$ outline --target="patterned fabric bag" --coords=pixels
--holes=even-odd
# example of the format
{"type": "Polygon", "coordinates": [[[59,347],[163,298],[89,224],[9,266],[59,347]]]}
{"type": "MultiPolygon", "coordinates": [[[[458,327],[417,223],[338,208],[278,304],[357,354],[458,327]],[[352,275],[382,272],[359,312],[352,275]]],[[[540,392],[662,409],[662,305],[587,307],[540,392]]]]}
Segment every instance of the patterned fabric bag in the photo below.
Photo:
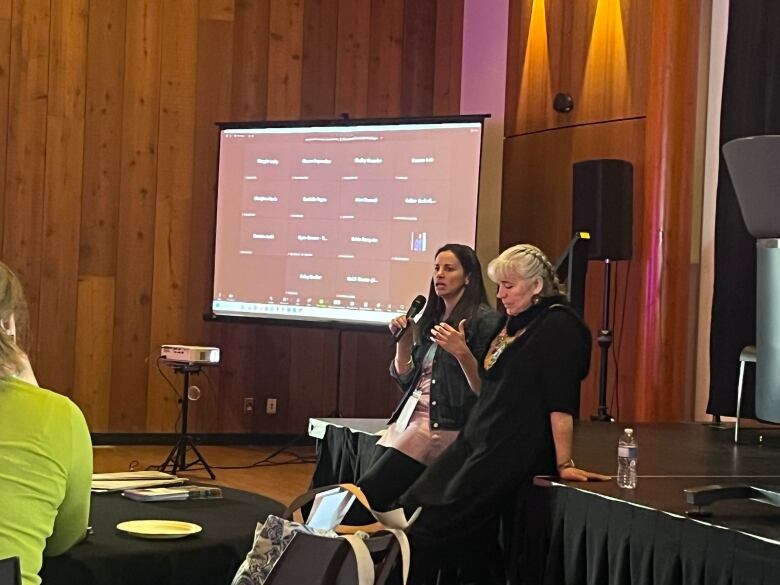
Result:
{"type": "Polygon", "coordinates": [[[339,538],[335,531],[324,531],[312,528],[300,523],[270,515],[262,525],[258,523],[255,532],[253,545],[239,569],[231,584],[232,585],[263,585],[279,559],[296,534],[303,533],[328,538],[339,538]]]}
{"type": "MultiPolygon", "coordinates": [[[[338,526],[336,530],[351,533],[341,535],[332,530],[320,530],[289,519],[304,505],[312,500],[317,493],[333,487],[329,486],[309,491],[296,499],[284,513],[284,518],[269,515],[264,524],[257,524],[253,545],[231,583],[237,585],[368,585],[383,583],[401,553],[403,582],[406,583],[409,565],[409,543],[403,530],[416,518],[417,512],[408,521],[400,510],[387,513],[372,512],[380,522],[363,527],[338,526]]],[[[351,484],[342,484],[342,488],[351,492],[370,510],[361,491],[351,484]]]]}

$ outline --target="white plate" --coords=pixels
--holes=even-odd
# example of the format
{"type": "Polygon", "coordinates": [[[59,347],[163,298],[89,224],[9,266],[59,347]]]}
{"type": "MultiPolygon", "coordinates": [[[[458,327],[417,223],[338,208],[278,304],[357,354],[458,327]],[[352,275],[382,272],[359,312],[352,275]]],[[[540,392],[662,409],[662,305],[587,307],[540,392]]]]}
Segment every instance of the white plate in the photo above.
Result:
{"type": "Polygon", "coordinates": [[[202,527],[196,524],[182,521],[162,520],[136,520],[132,521],[128,521],[117,524],[116,528],[119,530],[140,538],[153,539],[172,539],[183,538],[201,532],[202,527]]]}

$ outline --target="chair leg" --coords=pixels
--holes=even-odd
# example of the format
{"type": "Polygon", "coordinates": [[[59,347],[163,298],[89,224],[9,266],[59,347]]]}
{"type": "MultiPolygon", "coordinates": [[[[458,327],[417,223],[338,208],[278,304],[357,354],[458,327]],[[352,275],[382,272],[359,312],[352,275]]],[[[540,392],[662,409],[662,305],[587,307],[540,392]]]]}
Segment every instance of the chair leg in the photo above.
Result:
{"type": "Polygon", "coordinates": [[[745,367],[745,361],[740,361],[739,373],[738,380],[737,396],[736,419],[735,426],[734,443],[738,443],[739,437],[739,429],[741,408],[741,404],[743,384],[744,373],[745,367]]]}

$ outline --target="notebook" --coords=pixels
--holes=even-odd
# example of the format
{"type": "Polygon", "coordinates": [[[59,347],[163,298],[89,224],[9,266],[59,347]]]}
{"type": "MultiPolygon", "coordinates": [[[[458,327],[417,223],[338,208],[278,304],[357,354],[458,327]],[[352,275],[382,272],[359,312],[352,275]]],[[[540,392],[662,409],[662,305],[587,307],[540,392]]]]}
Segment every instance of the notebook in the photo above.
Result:
{"type": "Polygon", "coordinates": [[[146,502],[180,500],[195,499],[213,499],[222,498],[222,492],[219,487],[209,486],[181,486],[172,488],[166,487],[135,489],[124,490],[122,493],[123,496],[133,500],[146,502]]]}

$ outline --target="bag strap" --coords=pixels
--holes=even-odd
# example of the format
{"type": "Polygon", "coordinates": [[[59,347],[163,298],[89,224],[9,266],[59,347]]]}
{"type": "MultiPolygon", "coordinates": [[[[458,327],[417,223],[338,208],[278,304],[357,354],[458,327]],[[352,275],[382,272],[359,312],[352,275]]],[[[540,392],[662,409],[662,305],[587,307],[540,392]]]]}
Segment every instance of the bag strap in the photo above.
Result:
{"type": "Polygon", "coordinates": [[[388,529],[395,537],[398,541],[402,565],[402,581],[403,585],[406,585],[410,567],[411,554],[409,541],[405,532],[400,529],[388,529]]]}
{"type": "MultiPolygon", "coordinates": [[[[375,569],[373,561],[368,548],[364,540],[355,534],[348,534],[340,536],[349,543],[352,548],[355,555],[358,577],[358,585],[373,585],[375,580],[375,569]]],[[[407,535],[401,529],[387,529],[398,541],[402,564],[402,584],[406,585],[408,578],[410,559],[410,547],[407,535]]]]}
{"type": "MultiPolygon", "coordinates": [[[[373,561],[367,546],[362,538],[354,534],[348,534],[340,537],[347,541],[354,553],[357,567],[358,585],[374,585],[375,577],[375,570],[373,561]]],[[[406,584],[406,578],[404,578],[404,585],[406,584]]]]}
{"type": "Polygon", "coordinates": [[[405,585],[408,577],[411,553],[408,538],[405,531],[417,518],[422,510],[418,507],[408,520],[402,507],[386,512],[379,512],[372,509],[365,495],[359,487],[353,484],[338,484],[341,488],[353,494],[358,501],[373,515],[377,522],[364,527],[348,526],[341,525],[335,528],[336,532],[348,532],[354,529],[360,529],[367,532],[385,529],[392,533],[398,541],[401,556],[402,566],[403,584],[405,585]]]}

